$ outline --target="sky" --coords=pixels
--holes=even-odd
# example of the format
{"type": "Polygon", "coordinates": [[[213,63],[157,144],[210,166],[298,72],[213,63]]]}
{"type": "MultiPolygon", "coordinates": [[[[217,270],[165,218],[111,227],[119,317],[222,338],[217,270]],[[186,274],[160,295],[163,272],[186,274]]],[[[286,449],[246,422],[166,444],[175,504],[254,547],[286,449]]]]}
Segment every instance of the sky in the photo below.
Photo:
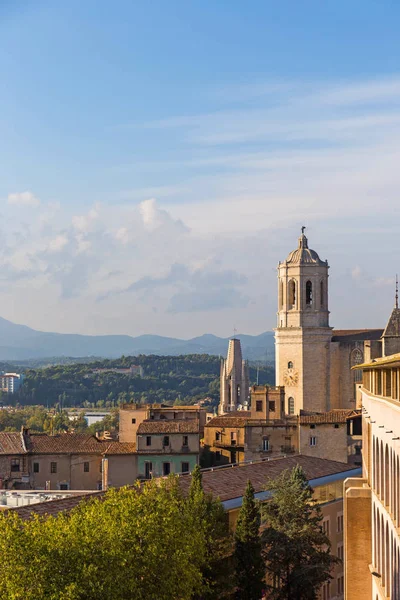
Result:
{"type": "Polygon", "coordinates": [[[0,17],[0,317],[41,330],[70,333],[139,335],[148,333],[186,338],[207,333],[228,337],[235,330],[254,335],[275,327],[277,303],[276,267],[296,246],[301,226],[305,224],[310,246],[329,262],[331,325],[338,328],[384,327],[393,305],[395,273],[400,272],[400,38],[398,34],[400,4],[370,0],[328,1],[202,0],[103,1],[1,0],[0,17]]]}

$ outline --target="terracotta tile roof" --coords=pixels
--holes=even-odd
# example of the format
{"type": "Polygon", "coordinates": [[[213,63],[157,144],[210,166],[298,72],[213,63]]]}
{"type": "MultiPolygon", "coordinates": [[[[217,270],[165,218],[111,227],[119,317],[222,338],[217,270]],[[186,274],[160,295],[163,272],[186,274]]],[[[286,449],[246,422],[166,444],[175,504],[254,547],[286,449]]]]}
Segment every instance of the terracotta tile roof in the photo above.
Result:
{"type": "Polygon", "coordinates": [[[301,424],[326,423],[346,423],[349,418],[356,416],[361,415],[361,411],[351,410],[333,410],[328,412],[319,414],[304,414],[300,415],[299,419],[301,424]]]}
{"type": "Polygon", "coordinates": [[[35,515],[44,516],[55,516],[61,512],[68,512],[74,508],[83,501],[86,501],[93,498],[102,498],[106,492],[103,491],[94,491],[86,494],[72,495],[70,497],[61,499],[47,501],[31,505],[6,509],[15,512],[23,519],[28,519],[35,515]]]}
{"type": "Polygon", "coordinates": [[[27,449],[30,453],[37,454],[61,454],[65,453],[69,454],[90,453],[101,454],[110,442],[106,442],[99,440],[94,435],[83,434],[64,433],[52,436],[45,434],[30,434],[25,436],[27,449]]]}
{"type": "MultiPolygon", "coordinates": [[[[250,480],[256,492],[262,492],[268,479],[275,478],[285,470],[294,468],[297,464],[302,466],[306,475],[309,480],[352,470],[355,466],[334,461],[300,455],[291,457],[281,458],[250,464],[237,465],[233,467],[219,468],[201,473],[205,492],[210,493],[224,501],[239,497],[243,495],[248,480],[250,480]]],[[[190,488],[191,475],[183,475],[179,477],[184,492],[190,488]]]]}
{"type": "Polygon", "coordinates": [[[212,418],[204,427],[243,427],[246,425],[246,421],[251,419],[251,411],[233,411],[227,415],[223,415],[212,418]]]}
{"type": "Polygon", "coordinates": [[[26,454],[26,451],[23,446],[21,433],[17,432],[0,432],[0,454],[26,454]]]}
{"type": "Polygon", "coordinates": [[[121,442],[115,441],[108,442],[110,441],[103,441],[102,444],[104,445],[103,452],[108,455],[132,454],[136,453],[136,443],[121,442]]]}
{"type": "Polygon", "coordinates": [[[384,329],[362,329],[358,330],[332,330],[332,341],[345,342],[355,341],[372,340],[379,340],[383,333],[384,329]]]}
{"type": "Polygon", "coordinates": [[[199,422],[197,419],[185,420],[169,420],[166,419],[162,420],[144,420],[139,426],[137,432],[139,434],[163,434],[186,433],[199,433],[199,422]]]}

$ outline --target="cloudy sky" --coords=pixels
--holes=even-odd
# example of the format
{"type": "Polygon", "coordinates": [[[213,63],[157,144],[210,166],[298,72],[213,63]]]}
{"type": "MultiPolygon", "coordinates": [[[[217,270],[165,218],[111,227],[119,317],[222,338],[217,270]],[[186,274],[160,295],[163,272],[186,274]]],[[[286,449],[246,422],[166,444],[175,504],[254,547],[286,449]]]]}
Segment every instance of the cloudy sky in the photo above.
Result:
{"type": "Polygon", "coordinates": [[[301,225],[306,225],[310,246],[330,262],[331,322],[335,327],[383,327],[393,303],[395,274],[400,271],[400,39],[398,33],[400,8],[370,0],[348,2],[233,0],[131,2],[127,0],[2,1],[0,9],[0,316],[41,330],[86,333],[156,333],[187,338],[207,332],[229,337],[234,327],[244,333],[260,333],[276,325],[276,265],[296,246],[301,225]]]}

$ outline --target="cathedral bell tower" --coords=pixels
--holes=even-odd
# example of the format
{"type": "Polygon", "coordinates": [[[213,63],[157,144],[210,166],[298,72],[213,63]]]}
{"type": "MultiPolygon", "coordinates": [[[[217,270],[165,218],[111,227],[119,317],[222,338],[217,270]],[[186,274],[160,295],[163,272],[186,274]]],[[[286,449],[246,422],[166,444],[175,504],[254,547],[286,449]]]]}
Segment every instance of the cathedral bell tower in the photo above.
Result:
{"type": "Polygon", "coordinates": [[[298,247],[290,253],[286,260],[278,264],[278,320],[275,332],[276,356],[276,385],[285,386],[286,414],[299,414],[300,410],[322,412],[329,410],[330,406],[329,374],[330,344],[332,336],[329,324],[328,295],[328,263],[320,259],[317,253],[309,248],[304,226],[298,241],[298,247]]]}

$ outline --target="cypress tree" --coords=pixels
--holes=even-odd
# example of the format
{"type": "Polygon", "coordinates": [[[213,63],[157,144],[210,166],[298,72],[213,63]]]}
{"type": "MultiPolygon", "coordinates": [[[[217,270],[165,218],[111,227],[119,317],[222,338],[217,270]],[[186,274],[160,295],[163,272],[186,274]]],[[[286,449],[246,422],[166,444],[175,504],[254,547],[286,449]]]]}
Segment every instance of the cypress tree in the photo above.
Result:
{"type": "Polygon", "coordinates": [[[263,505],[263,512],[267,525],[262,537],[265,548],[264,557],[266,561],[268,598],[272,600],[316,600],[321,586],[331,579],[331,569],[339,560],[331,554],[330,540],[322,529],[322,515],[320,507],[313,499],[313,492],[301,467],[297,465],[292,471],[286,471],[266,486],[271,493],[271,499],[263,505]]]}
{"type": "Polygon", "coordinates": [[[234,538],[235,542],[234,553],[235,578],[236,588],[235,596],[236,600],[259,600],[265,587],[265,566],[262,554],[262,547],[259,528],[260,530],[261,517],[259,507],[254,497],[254,489],[250,481],[248,481],[239,514],[234,538]]]}

